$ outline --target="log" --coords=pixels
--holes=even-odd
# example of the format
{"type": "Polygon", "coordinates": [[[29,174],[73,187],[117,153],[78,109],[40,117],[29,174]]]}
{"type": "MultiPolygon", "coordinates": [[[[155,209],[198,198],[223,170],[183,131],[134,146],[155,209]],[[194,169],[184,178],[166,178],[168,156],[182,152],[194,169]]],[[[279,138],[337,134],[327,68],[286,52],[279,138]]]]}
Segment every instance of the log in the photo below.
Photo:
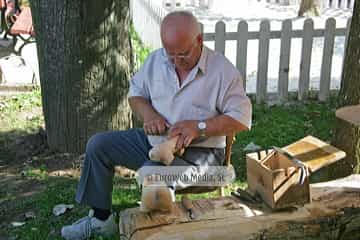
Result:
{"type": "Polygon", "coordinates": [[[208,239],[212,240],[243,239],[341,239],[360,239],[360,175],[352,175],[348,177],[329,182],[310,184],[312,202],[303,206],[277,211],[272,211],[263,204],[252,204],[243,202],[233,196],[210,199],[201,199],[193,201],[198,216],[195,221],[191,219],[180,203],[176,203],[174,210],[171,214],[157,213],[141,213],[138,208],[127,209],[121,212],[119,224],[120,240],[141,240],[145,239],[150,240],[174,239],[178,240],[189,239],[208,239]]]}
{"type": "Polygon", "coordinates": [[[347,106],[341,108],[337,110],[336,111],[336,117],[348,122],[355,126],[360,126],[360,103],[359,105],[347,106]]]}

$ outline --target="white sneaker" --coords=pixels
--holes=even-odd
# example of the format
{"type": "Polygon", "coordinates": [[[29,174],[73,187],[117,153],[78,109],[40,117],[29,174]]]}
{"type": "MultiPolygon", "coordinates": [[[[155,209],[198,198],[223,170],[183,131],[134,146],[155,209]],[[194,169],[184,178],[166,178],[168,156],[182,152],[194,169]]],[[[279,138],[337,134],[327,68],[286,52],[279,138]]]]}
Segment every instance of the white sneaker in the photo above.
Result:
{"type": "Polygon", "coordinates": [[[117,230],[117,226],[115,222],[114,216],[115,215],[111,214],[106,221],[102,221],[94,217],[93,216],[93,210],[90,210],[88,216],[82,218],[70,225],[62,227],[61,232],[61,236],[67,240],[84,240],[89,238],[94,235],[99,235],[108,236],[114,234],[117,230]]]}

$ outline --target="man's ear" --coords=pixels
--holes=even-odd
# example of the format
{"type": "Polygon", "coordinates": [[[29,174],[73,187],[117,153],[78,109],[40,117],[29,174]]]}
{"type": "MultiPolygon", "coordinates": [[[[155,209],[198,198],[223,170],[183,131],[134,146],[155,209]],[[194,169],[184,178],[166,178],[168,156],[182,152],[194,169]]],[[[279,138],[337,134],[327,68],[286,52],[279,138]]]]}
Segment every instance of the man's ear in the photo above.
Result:
{"type": "Polygon", "coordinates": [[[197,39],[197,43],[201,45],[202,47],[203,41],[203,36],[204,35],[200,34],[195,38],[197,39]]]}

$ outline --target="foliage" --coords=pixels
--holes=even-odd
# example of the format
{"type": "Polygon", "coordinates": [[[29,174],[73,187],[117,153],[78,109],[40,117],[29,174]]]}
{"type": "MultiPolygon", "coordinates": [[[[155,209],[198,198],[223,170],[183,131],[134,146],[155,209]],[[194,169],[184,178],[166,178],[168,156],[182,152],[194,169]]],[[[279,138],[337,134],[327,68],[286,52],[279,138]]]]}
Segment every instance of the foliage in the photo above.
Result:
{"type": "Polygon", "coordinates": [[[152,50],[151,48],[145,46],[142,42],[140,38],[134,28],[132,24],[130,27],[130,34],[133,53],[135,71],[139,69],[139,68],[143,63],[152,50]]]}

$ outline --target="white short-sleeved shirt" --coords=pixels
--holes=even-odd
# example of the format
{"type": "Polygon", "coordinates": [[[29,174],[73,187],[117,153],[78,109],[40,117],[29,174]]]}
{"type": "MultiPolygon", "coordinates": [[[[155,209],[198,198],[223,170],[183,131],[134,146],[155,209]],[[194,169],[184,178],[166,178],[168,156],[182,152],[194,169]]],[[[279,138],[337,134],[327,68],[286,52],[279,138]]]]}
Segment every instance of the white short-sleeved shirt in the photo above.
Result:
{"type": "MultiPolygon", "coordinates": [[[[161,48],[151,53],[141,68],[131,79],[128,97],[139,96],[143,97],[150,101],[155,110],[163,116],[171,125],[182,120],[205,120],[223,114],[227,115],[240,122],[250,129],[252,110],[251,103],[244,90],[241,76],[239,72],[232,63],[221,54],[211,50],[204,46],[198,64],[193,68],[180,87],[179,81],[175,71],[174,66],[168,58],[165,49],[161,48]]],[[[191,144],[190,146],[222,148],[225,147],[225,136],[207,137],[204,141],[191,144]]],[[[165,140],[167,136],[150,136],[149,134],[148,139],[151,145],[157,144],[165,140]]]]}

